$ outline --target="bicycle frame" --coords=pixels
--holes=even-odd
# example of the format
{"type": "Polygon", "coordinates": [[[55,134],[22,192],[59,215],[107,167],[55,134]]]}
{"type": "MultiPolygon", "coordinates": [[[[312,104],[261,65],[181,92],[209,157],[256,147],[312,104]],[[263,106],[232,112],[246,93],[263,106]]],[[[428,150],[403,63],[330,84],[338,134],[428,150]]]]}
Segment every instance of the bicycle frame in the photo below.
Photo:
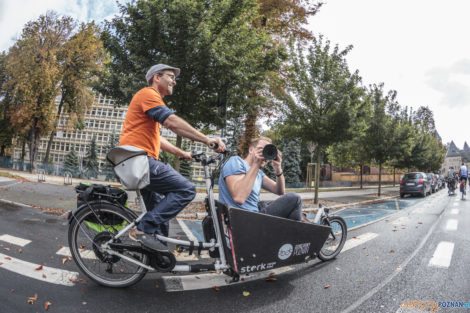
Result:
{"type": "MultiPolygon", "coordinates": [[[[216,237],[216,242],[202,242],[202,248],[217,248],[219,252],[219,259],[216,260],[213,266],[216,271],[228,270],[230,267],[227,263],[220,230],[222,226],[219,224],[212,185],[210,174],[210,169],[209,165],[210,158],[204,155],[205,159],[201,160],[204,167],[204,176],[210,212],[213,217],[213,220],[216,237]]],[[[155,269],[138,261],[113,250],[110,245],[116,239],[120,237],[139,222],[147,212],[147,210],[141,194],[139,190],[136,190],[137,197],[136,198],[140,206],[142,213],[137,218],[137,219],[119,231],[116,236],[101,246],[107,253],[118,256],[130,262],[150,270],[155,270],[155,269]]],[[[160,235],[155,235],[159,240],[183,246],[189,246],[194,245],[194,242],[171,238],[160,235]]],[[[177,263],[172,270],[176,272],[191,272],[191,265],[180,265],[177,263]]]]}

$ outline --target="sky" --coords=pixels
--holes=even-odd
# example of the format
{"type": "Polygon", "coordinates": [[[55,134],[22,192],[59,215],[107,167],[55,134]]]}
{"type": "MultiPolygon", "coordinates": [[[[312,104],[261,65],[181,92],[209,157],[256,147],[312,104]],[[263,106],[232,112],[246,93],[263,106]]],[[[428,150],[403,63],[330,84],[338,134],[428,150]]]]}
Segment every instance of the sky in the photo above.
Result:
{"type": "MultiPolygon", "coordinates": [[[[453,140],[461,150],[465,141],[470,142],[470,42],[469,38],[470,22],[470,1],[466,0],[335,0],[325,0],[319,13],[310,19],[308,27],[315,35],[322,34],[333,44],[338,44],[340,49],[353,44],[353,49],[346,57],[351,70],[359,70],[364,85],[383,82],[386,90],[397,90],[399,104],[416,109],[420,106],[427,106],[433,110],[437,129],[445,144],[453,140]]],[[[98,22],[111,18],[117,11],[116,0],[0,0],[0,51],[7,50],[20,35],[25,23],[35,19],[50,10],[73,17],[80,21],[94,20],[98,22]]]]}

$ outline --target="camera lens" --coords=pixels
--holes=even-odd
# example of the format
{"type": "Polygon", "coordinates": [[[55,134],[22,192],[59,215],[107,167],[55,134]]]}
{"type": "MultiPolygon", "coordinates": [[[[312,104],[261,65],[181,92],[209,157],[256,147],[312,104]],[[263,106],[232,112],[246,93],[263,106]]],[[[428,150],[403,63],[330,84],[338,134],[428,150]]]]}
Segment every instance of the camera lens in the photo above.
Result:
{"type": "Polygon", "coordinates": [[[265,160],[276,160],[277,158],[277,149],[275,145],[271,144],[267,144],[263,149],[262,154],[263,152],[263,158],[264,156],[265,160]]]}

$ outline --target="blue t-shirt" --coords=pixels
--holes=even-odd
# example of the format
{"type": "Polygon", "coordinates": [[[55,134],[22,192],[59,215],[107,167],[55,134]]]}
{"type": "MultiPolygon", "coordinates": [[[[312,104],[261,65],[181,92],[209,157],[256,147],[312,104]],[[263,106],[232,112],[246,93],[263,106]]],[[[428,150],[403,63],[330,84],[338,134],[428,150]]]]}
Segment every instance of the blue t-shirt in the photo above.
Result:
{"type": "Polygon", "coordinates": [[[250,194],[246,200],[241,206],[235,203],[232,197],[225,181],[225,177],[232,175],[246,174],[250,168],[249,164],[244,160],[237,156],[232,156],[224,165],[221,170],[219,180],[219,201],[230,206],[245,209],[250,211],[259,212],[258,205],[261,189],[263,177],[266,175],[259,169],[254,185],[250,194]]]}
{"type": "Polygon", "coordinates": [[[462,177],[466,178],[468,175],[467,171],[467,167],[464,165],[460,167],[460,173],[461,177],[462,177]]]}

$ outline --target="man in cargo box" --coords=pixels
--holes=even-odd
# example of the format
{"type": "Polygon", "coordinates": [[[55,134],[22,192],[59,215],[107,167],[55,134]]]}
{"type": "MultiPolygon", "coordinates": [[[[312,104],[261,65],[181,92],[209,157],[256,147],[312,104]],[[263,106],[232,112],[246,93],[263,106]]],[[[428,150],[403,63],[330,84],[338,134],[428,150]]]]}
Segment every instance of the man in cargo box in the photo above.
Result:
{"type": "Polygon", "coordinates": [[[149,248],[159,251],[168,251],[167,246],[153,235],[158,234],[168,237],[169,231],[169,221],[179,213],[196,195],[195,186],[169,165],[158,160],[160,150],[166,151],[186,160],[191,160],[191,153],[182,150],[172,144],[159,134],[161,124],[178,135],[209,145],[217,144],[216,152],[221,152],[225,150],[225,144],[218,138],[210,138],[195,129],[166,106],[163,100],[165,96],[171,96],[181,69],[163,64],[158,64],[151,67],[145,76],[148,86],[138,91],[131,100],[126,116],[119,145],[129,145],[139,147],[147,152],[150,170],[150,184],[141,191],[148,212],[139,223],[136,229],[132,229],[129,234],[130,238],[139,242],[149,248]],[[165,195],[162,200],[160,195],[165,195]]]}
{"type": "Polygon", "coordinates": [[[276,177],[275,181],[271,179],[263,173],[262,169],[268,162],[263,156],[263,149],[267,144],[271,144],[271,139],[264,137],[260,137],[255,139],[251,142],[247,156],[243,159],[238,156],[231,157],[224,165],[221,170],[219,178],[219,201],[232,206],[248,210],[300,221],[308,221],[302,213],[302,202],[300,196],[293,192],[285,194],[285,182],[282,167],[282,153],[277,149],[277,158],[271,161],[276,177]],[[259,200],[261,188],[281,196],[277,199],[266,206],[259,205],[259,200]]]}

